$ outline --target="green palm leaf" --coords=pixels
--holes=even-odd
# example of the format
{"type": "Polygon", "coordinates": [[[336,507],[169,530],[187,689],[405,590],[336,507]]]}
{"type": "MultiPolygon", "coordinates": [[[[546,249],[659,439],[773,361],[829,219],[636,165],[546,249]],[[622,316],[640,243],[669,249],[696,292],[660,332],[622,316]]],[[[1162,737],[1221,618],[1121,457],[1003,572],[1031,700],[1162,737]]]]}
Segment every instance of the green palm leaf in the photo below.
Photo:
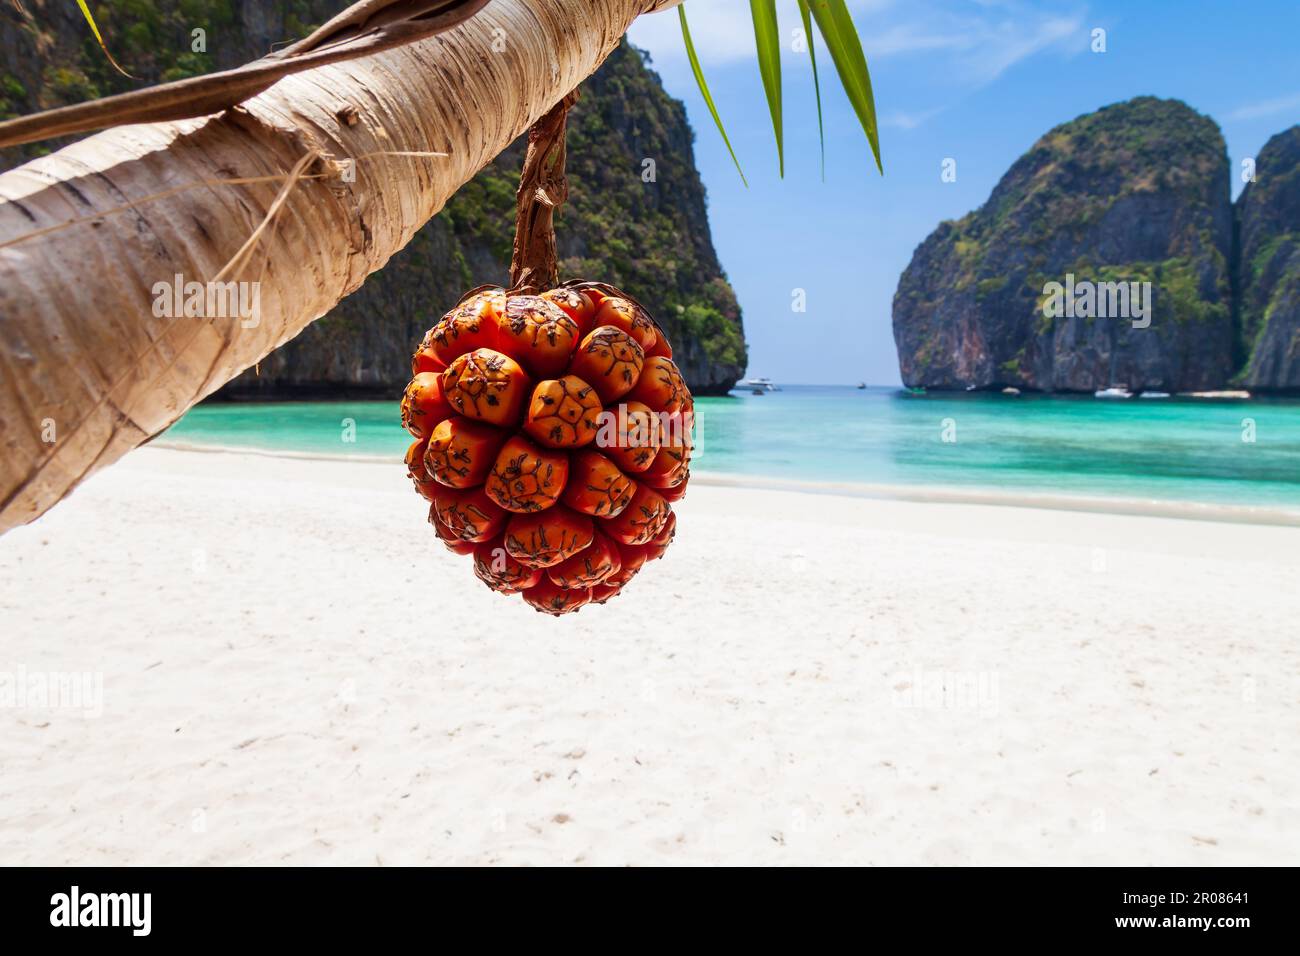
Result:
{"type": "Polygon", "coordinates": [[[119,65],[108,50],[85,0],[77,0],[78,6],[89,24],[94,36],[110,64],[122,75],[132,78],[130,74],[119,65]]]}
{"type": "Polygon", "coordinates": [[[780,175],[784,176],[782,105],[779,28],[777,23],[775,0],[750,0],[751,9],[756,41],[759,67],[768,103],[777,146],[780,175]]]}
{"type": "Polygon", "coordinates": [[[704,78],[690,33],[684,4],[678,7],[681,30],[691,68],[698,87],[716,125],[746,188],[747,182],[730,142],[704,78]]]}
{"type": "Polygon", "coordinates": [[[822,106],[820,96],[819,80],[815,55],[815,47],[811,20],[807,0],[798,0],[803,29],[808,47],[813,77],[818,119],[820,155],[821,159],[821,177],[824,183],[825,177],[825,150],[822,106]]]}
{"type": "MultiPolygon", "coordinates": [[[[825,142],[824,119],[812,26],[815,21],[829,52],[842,86],[862,126],[878,170],[883,174],[877,119],[870,75],[860,39],[844,0],[797,0],[812,69],[817,110],[822,179],[825,180],[825,142]]],[[[774,0],[750,0],[760,70],[776,140],[780,173],[784,177],[783,114],[780,63],[780,40],[774,0]]],[[[678,7],[682,31],[690,64],[699,89],[743,181],[744,177],[705,81],[687,24],[684,4],[678,7]]]]}
{"type": "Polygon", "coordinates": [[[883,175],[880,153],[875,107],[869,73],[859,37],[843,0],[809,0],[811,12],[825,41],[845,91],[859,119],[872,150],[878,168],[883,175]]]}

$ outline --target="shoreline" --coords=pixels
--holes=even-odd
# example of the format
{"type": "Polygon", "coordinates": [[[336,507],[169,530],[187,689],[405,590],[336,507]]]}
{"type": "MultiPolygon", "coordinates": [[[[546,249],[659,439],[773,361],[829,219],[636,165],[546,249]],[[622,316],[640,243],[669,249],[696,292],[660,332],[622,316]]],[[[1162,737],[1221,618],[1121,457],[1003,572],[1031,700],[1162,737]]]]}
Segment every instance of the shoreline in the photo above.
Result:
{"type": "MultiPolygon", "coordinates": [[[[372,386],[336,384],[314,386],[289,386],[281,393],[242,389],[228,393],[223,389],[204,399],[204,403],[244,405],[276,404],[329,403],[356,401],[399,402],[405,383],[372,386]]],[[[1002,396],[1008,398],[1041,398],[1092,399],[1110,402],[1116,398],[1096,396],[1097,390],[1063,391],[1044,391],[1021,386],[990,386],[971,389],[918,386],[915,392],[905,385],[866,385],[865,389],[852,382],[832,383],[787,382],[778,384],[774,391],[817,389],[835,389],[881,392],[917,397],[1002,396]],[[1018,394],[1007,394],[1005,387],[1019,388],[1018,394]]],[[[1172,402],[1219,403],[1300,402],[1300,389],[1259,390],[1254,391],[1225,388],[1204,391],[1163,393],[1136,391],[1130,398],[1172,402]]],[[[742,398],[748,387],[738,384],[724,391],[691,389],[695,397],[724,398],[742,398]]]]}
{"type": "MultiPolygon", "coordinates": [[[[995,490],[944,485],[901,485],[807,480],[720,472],[694,471],[690,481],[701,486],[747,488],[894,501],[936,504],[973,505],[1133,516],[1300,528],[1300,510],[1250,505],[1230,505],[1190,500],[1072,495],[1026,492],[1000,492],[995,490]]],[[[371,455],[333,455],[324,453],[158,440],[141,447],[180,452],[239,455],[298,460],[394,465],[402,462],[401,456],[371,455]]]]}

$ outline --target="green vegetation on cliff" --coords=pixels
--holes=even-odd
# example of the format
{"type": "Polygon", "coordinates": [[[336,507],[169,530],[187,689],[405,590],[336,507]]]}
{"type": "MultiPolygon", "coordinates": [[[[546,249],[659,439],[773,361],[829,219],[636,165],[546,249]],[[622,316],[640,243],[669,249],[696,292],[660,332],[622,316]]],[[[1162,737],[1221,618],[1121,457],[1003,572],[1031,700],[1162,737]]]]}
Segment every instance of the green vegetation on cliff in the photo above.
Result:
{"type": "Polygon", "coordinates": [[[984,206],[954,222],[943,222],[916,251],[894,299],[894,328],[904,383],[939,388],[1017,386],[1046,390],[1088,391],[1115,383],[1155,390],[1200,390],[1240,384],[1259,392],[1300,393],[1300,125],[1273,136],[1256,157],[1256,175],[1234,206],[1230,201],[1225,145],[1216,123],[1178,101],[1141,97],[1087,114],[1047,132],[1003,177],[984,206]],[[1077,283],[1151,283],[1151,327],[1138,329],[1121,320],[1044,315],[1045,283],[1064,282],[1068,274],[1077,283]]]}
{"type": "Polygon", "coordinates": [[[894,302],[894,329],[905,384],[942,388],[1017,386],[1048,391],[1091,391],[1119,381],[1139,389],[1188,390],[1221,386],[1231,373],[1232,316],[1230,271],[1232,220],[1225,145],[1216,124],[1179,101],[1142,97],[1086,114],[1051,130],[1011,166],[981,208],[954,222],[943,223],[919,246],[902,278],[894,302]],[[1151,327],[1139,330],[1121,317],[1095,318],[1044,315],[1044,284],[1065,283],[1071,274],[1076,282],[1150,282],[1153,290],[1151,327]]]}
{"type": "Polygon", "coordinates": [[[1272,137],[1257,156],[1255,181],[1248,184],[1239,200],[1240,271],[1239,275],[1240,317],[1245,365],[1240,379],[1247,387],[1261,391],[1300,393],[1300,124],[1272,137]]]}

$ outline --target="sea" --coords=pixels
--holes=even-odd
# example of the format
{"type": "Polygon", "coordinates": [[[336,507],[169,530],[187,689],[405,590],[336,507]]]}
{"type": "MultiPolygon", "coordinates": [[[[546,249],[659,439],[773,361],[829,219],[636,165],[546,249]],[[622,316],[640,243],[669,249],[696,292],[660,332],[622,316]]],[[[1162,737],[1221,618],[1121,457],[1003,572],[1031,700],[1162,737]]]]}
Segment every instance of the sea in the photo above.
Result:
{"type": "MultiPolygon", "coordinates": [[[[1009,395],[984,393],[912,393],[900,388],[792,385],[760,395],[743,392],[697,399],[698,450],[692,473],[878,489],[971,491],[1012,498],[1034,496],[1196,503],[1300,512],[1300,400],[1236,399],[1101,399],[1088,396],[1009,395]]],[[[411,440],[400,426],[398,404],[392,400],[277,403],[210,402],[197,406],[160,438],[160,443],[246,449],[293,454],[397,459],[411,440]]]]}

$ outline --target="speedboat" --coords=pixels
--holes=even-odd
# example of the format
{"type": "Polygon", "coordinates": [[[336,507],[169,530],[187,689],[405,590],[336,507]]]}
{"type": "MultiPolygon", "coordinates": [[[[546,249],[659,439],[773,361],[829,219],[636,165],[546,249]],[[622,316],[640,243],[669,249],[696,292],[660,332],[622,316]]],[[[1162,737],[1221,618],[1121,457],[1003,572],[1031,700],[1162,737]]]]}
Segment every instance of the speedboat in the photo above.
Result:
{"type": "Polygon", "coordinates": [[[1247,399],[1251,398],[1251,392],[1244,390],[1216,390],[1212,391],[1199,391],[1179,394],[1189,396],[1189,397],[1215,399],[1247,399]]]}
{"type": "Polygon", "coordinates": [[[1112,385],[1111,387],[1095,391],[1095,398],[1120,398],[1127,399],[1132,397],[1132,393],[1126,386],[1120,385],[1112,385]]]}
{"type": "Polygon", "coordinates": [[[745,379],[737,382],[735,388],[740,389],[748,389],[754,394],[759,395],[780,390],[769,378],[755,378],[753,379],[745,379]]]}

